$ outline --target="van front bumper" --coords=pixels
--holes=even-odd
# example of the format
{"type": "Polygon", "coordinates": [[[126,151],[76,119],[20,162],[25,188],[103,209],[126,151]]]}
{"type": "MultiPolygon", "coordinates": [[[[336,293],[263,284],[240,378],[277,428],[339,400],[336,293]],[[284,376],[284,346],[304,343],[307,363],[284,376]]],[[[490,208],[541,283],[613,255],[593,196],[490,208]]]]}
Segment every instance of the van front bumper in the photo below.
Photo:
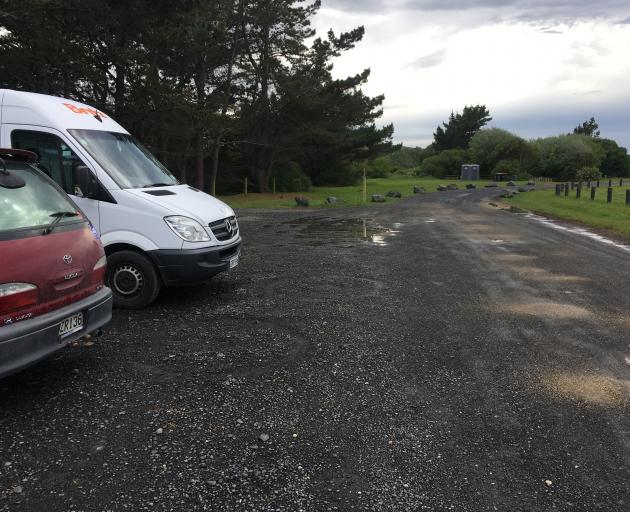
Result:
{"type": "Polygon", "coordinates": [[[105,287],[88,297],[61,308],[37,317],[0,327],[0,378],[7,376],[33,364],[59,350],[80,338],[99,329],[111,320],[112,314],[112,293],[109,288],[105,287]],[[83,329],[59,340],[58,332],[61,321],[79,312],[83,312],[83,329]]]}
{"type": "Polygon", "coordinates": [[[168,250],[157,250],[148,252],[159,271],[165,285],[170,286],[184,285],[206,280],[230,268],[230,262],[235,258],[239,258],[241,249],[241,238],[229,245],[215,246],[198,249],[168,250]]]}

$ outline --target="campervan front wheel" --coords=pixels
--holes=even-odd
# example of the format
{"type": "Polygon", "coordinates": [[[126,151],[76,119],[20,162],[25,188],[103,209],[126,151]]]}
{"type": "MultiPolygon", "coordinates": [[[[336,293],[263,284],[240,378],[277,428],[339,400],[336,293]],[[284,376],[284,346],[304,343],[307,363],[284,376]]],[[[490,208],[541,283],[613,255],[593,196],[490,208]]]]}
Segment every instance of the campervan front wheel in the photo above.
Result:
{"type": "Polygon", "coordinates": [[[140,309],[146,307],[154,301],[160,291],[161,281],[156,269],[148,258],[138,252],[123,250],[111,254],[107,259],[107,275],[106,280],[107,284],[112,290],[114,297],[114,306],[123,309],[140,309]]]}

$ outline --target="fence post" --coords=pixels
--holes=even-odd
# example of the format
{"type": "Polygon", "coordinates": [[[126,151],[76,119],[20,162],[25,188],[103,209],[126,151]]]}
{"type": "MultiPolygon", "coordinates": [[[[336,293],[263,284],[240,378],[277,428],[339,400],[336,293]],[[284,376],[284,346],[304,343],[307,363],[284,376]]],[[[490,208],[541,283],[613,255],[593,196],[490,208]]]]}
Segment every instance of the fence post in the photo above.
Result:
{"type": "Polygon", "coordinates": [[[623,185],[623,178],[620,178],[619,185],[621,188],[623,185]]]}
{"type": "Polygon", "coordinates": [[[609,179],[609,182],[608,187],[612,187],[612,179],[609,179]]]}
{"type": "Polygon", "coordinates": [[[566,183],[564,187],[564,191],[565,197],[568,197],[569,193],[569,183],[566,183]]]}
{"type": "Polygon", "coordinates": [[[630,189],[629,189],[627,190],[626,191],[626,205],[630,205],[630,189]]]}
{"type": "Polygon", "coordinates": [[[248,178],[246,175],[244,185],[244,195],[247,195],[248,193],[248,178]]]}
{"type": "Polygon", "coordinates": [[[612,202],[613,196],[613,191],[612,187],[609,187],[607,193],[607,202],[610,203],[612,202]]]}
{"type": "Polygon", "coordinates": [[[591,200],[595,200],[596,192],[596,188],[594,187],[592,188],[591,189],[591,200]]]}
{"type": "Polygon", "coordinates": [[[362,197],[364,204],[367,200],[367,180],[366,171],[364,167],[363,174],[363,184],[362,197]]]}
{"type": "Polygon", "coordinates": [[[591,181],[589,181],[591,180],[587,181],[587,188],[591,188],[591,181]]]}
{"type": "Polygon", "coordinates": [[[561,194],[561,186],[560,184],[556,184],[555,187],[555,194],[556,196],[560,196],[561,194]]]}
{"type": "Polygon", "coordinates": [[[273,177],[273,193],[275,196],[276,192],[276,177],[273,177]]]}
{"type": "Polygon", "coordinates": [[[597,180],[596,185],[598,189],[600,186],[600,180],[597,180]]]}
{"type": "Polygon", "coordinates": [[[579,183],[576,188],[576,197],[578,200],[581,196],[581,186],[579,183]]]}

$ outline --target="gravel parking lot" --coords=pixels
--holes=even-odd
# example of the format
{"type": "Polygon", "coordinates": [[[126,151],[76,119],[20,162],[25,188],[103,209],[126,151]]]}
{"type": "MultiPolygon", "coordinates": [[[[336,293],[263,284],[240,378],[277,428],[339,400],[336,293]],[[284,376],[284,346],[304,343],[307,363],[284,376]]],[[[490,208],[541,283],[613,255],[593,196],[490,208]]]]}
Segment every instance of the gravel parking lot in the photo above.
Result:
{"type": "Polygon", "coordinates": [[[117,312],[102,338],[85,341],[36,366],[0,382],[0,511],[198,511],[441,510],[471,511],[630,510],[630,345],[628,340],[630,289],[623,283],[630,270],[629,251],[488,206],[490,192],[455,192],[415,197],[383,208],[238,212],[245,246],[239,268],[198,287],[167,290],[150,309],[117,312]]]}

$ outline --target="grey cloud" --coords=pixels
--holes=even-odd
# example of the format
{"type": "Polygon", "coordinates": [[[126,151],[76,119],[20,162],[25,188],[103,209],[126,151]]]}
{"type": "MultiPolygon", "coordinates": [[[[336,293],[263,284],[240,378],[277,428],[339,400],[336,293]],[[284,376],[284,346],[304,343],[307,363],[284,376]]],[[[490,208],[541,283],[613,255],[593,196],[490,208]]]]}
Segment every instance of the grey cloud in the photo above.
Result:
{"type": "MultiPolygon", "coordinates": [[[[324,0],[323,5],[330,8],[347,11],[378,13],[388,13],[394,11],[441,11],[468,10],[484,8],[493,9],[502,9],[511,11],[507,18],[529,21],[571,20],[589,18],[616,18],[630,13],[627,0],[602,0],[594,4],[593,0],[443,0],[324,0]]],[[[622,23],[630,23],[630,18],[626,18],[622,23]]]]}
{"type": "Polygon", "coordinates": [[[425,55],[408,64],[407,66],[412,68],[421,69],[433,67],[440,64],[444,60],[446,52],[444,49],[425,55]]]}

